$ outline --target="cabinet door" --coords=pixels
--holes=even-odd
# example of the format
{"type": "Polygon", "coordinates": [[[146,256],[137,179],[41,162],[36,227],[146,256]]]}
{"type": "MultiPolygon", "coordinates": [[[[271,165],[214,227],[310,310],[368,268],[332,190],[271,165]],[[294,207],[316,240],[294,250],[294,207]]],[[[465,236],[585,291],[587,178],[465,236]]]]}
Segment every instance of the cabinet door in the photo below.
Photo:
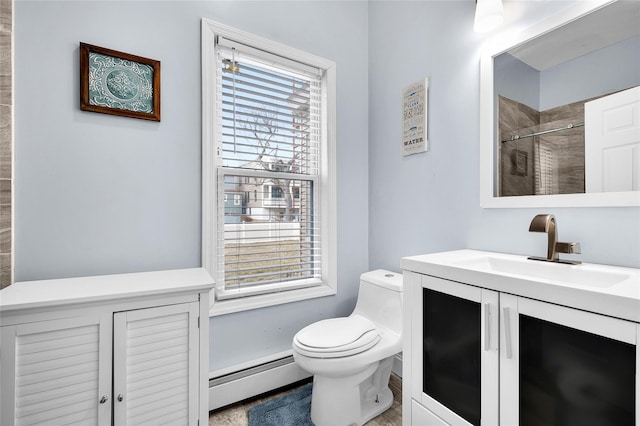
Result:
{"type": "Polygon", "coordinates": [[[499,297],[497,292],[427,276],[422,278],[422,294],[412,298],[412,310],[419,314],[412,327],[413,352],[411,357],[414,373],[412,397],[449,424],[494,425],[498,424],[498,341],[498,303],[499,297]]]}
{"type": "Polygon", "coordinates": [[[2,361],[2,425],[58,425],[62,424],[111,425],[111,315],[95,315],[2,327],[1,357],[2,361]]]}
{"type": "Polygon", "coordinates": [[[505,339],[500,356],[500,416],[502,424],[537,425],[614,425],[619,426],[640,424],[637,374],[640,367],[640,356],[638,350],[639,326],[635,323],[511,295],[501,294],[500,301],[503,314],[501,326],[505,339]]]}
{"type": "Polygon", "coordinates": [[[115,425],[196,425],[198,421],[198,357],[199,353],[198,312],[199,303],[194,302],[183,304],[116,313],[114,317],[114,415],[115,425]]]}

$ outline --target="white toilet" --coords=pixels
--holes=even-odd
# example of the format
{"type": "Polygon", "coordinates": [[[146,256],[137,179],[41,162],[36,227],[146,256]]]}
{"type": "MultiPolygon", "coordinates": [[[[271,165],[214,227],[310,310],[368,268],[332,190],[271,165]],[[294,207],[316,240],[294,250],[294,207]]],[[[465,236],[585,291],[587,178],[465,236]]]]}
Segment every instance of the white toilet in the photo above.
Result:
{"type": "Polygon", "coordinates": [[[311,418],[316,426],[334,426],[361,425],[389,408],[394,400],[388,385],[394,356],[402,350],[402,275],[382,270],[376,270],[361,275],[357,304],[352,314],[348,317],[323,320],[312,324],[299,331],[293,338],[293,357],[300,367],[314,375],[311,408],[311,418]]]}

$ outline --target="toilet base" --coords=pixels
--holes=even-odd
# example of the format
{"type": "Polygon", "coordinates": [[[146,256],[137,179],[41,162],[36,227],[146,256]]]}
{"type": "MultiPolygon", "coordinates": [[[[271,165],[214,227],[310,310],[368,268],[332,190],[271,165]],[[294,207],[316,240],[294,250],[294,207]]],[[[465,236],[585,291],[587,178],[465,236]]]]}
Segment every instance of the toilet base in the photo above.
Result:
{"type": "Polygon", "coordinates": [[[360,426],[390,408],[393,402],[393,395],[388,386],[393,356],[381,361],[368,366],[365,370],[349,377],[335,378],[316,374],[314,378],[311,408],[311,419],[316,426],[349,426],[353,425],[360,426]]]}
{"type": "Polygon", "coordinates": [[[383,389],[378,396],[378,402],[372,401],[364,401],[362,408],[362,419],[360,424],[363,424],[367,422],[377,416],[391,407],[393,403],[393,395],[390,389],[388,388],[383,389]]]}

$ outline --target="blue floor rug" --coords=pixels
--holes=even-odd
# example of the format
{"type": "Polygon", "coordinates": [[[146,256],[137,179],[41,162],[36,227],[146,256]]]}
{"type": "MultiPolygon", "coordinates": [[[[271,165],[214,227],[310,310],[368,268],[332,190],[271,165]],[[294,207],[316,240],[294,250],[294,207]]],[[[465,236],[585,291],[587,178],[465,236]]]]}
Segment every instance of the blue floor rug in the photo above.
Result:
{"type": "Polygon", "coordinates": [[[295,391],[253,407],[249,411],[249,426],[313,426],[310,415],[312,384],[310,383],[295,391]]]}

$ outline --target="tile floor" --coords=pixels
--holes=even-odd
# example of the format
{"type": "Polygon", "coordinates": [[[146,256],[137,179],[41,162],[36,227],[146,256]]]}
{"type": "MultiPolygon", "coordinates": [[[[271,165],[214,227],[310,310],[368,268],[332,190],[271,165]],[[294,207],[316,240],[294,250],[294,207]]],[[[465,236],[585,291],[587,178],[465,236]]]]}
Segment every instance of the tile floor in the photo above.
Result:
{"type": "MultiPolygon", "coordinates": [[[[305,381],[293,385],[289,387],[265,394],[210,412],[209,417],[209,426],[248,426],[248,412],[251,407],[275,398],[285,393],[292,392],[310,381],[305,381]]],[[[394,401],[392,407],[380,415],[366,423],[365,426],[400,426],[402,410],[401,404],[402,396],[402,381],[397,375],[391,374],[390,387],[394,395],[394,401]]]]}

